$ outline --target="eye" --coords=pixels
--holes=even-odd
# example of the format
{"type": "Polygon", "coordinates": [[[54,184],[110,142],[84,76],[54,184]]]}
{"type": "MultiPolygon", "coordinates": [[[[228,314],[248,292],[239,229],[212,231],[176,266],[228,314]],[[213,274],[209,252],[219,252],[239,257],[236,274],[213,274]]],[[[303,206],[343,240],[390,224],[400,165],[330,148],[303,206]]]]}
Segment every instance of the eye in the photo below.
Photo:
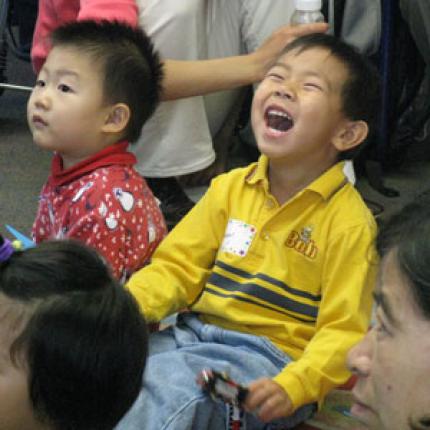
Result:
{"type": "Polygon", "coordinates": [[[312,82],[306,82],[304,85],[305,89],[314,90],[322,91],[323,90],[322,86],[316,83],[312,82]]]}
{"type": "Polygon", "coordinates": [[[58,88],[61,92],[67,93],[69,92],[73,92],[73,89],[68,85],[64,84],[60,84],[59,83],[58,88]]]}
{"type": "Polygon", "coordinates": [[[39,80],[36,80],[35,85],[35,87],[44,87],[45,85],[45,81],[41,79],[37,79],[39,80]]]}
{"type": "Polygon", "coordinates": [[[283,80],[283,76],[280,75],[280,74],[273,72],[269,72],[266,76],[266,78],[273,79],[271,80],[279,81],[283,80]]]}
{"type": "Polygon", "coordinates": [[[378,336],[382,337],[390,334],[390,332],[381,314],[382,312],[378,307],[376,314],[376,322],[373,328],[375,328],[374,329],[378,336]]]}

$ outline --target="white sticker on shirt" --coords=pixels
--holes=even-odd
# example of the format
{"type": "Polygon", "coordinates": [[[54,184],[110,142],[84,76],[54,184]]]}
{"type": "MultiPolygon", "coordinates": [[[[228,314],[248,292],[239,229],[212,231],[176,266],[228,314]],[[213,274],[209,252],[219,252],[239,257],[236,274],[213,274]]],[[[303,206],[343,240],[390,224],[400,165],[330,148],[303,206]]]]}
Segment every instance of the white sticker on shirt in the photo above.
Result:
{"type": "Polygon", "coordinates": [[[256,228],[253,226],[242,221],[235,219],[230,219],[227,226],[224,237],[221,247],[221,251],[229,253],[240,256],[244,257],[247,253],[254,237],[256,233],[256,228]]]}

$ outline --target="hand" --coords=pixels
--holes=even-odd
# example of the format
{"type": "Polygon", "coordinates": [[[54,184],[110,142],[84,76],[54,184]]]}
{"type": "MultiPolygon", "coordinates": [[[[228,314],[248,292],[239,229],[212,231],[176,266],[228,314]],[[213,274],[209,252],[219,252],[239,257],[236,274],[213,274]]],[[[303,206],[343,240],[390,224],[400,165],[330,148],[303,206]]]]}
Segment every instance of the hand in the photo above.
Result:
{"type": "Polygon", "coordinates": [[[256,81],[262,80],[266,73],[279,57],[286,45],[298,37],[312,33],[322,33],[328,30],[328,23],[315,23],[313,24],[295,26],[283,26],[274,31],[263,43],[257,50],[249,55],[254,57],[257,72],[256,81]]]}
{"type": "Polygon", "coordinates": [[[289,416],[293,411],[293,405],[287,393],[279,384],[268,378],[263,378],[253,382],[247,387],[249,391],[244,404],[245,410],[248,412],[254,413],[262,422],[268,422],[289,416]]]}

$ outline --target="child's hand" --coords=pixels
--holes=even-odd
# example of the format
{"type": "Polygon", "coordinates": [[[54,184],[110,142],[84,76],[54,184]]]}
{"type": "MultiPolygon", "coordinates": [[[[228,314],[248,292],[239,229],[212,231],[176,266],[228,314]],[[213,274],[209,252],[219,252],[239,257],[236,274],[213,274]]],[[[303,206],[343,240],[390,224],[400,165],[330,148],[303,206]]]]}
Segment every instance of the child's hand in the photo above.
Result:
{"type": "Polygon", "coordinates": [[[249,392],[244,403],[244,406],[247,412],[255,413],[261,421],[268,422],[288,416],[293,412],[293,407],[289,396],[281,386],[269,378],[262,378],[250,383],[248,387],[249,392]]]}

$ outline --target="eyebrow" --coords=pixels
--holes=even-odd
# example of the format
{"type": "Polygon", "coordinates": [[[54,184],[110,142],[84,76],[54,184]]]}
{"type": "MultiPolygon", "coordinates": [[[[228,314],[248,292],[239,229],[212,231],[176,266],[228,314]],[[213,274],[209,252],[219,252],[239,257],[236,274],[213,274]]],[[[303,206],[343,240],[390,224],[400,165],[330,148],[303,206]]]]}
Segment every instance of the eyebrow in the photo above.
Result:
{"type": "Polygon", "coordinates": [[[399,326],[399,323],[395,316],[392,306],[388,300],[386,295],[381,291],[373,292],[373,296],[375,301],[377,305],[381,306],[382,309],[387,318],[391,324],[395,326],[399,326]]]}
{"type": "Polygon", "coordinates": [[[65,69],[60,69],[58,70],[57,70],[56,74],[61,77],[66,76],[70,76],[79,77],[79,75],[78,73],[71,70],[65,69]]]}

